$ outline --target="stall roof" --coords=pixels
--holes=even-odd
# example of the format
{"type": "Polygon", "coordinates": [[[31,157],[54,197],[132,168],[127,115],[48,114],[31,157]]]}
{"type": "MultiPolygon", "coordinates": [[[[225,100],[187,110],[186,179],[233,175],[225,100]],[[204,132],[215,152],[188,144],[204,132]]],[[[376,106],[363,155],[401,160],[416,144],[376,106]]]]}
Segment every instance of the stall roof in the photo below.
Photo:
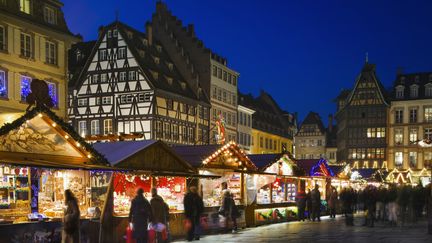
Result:
{"type": "Polygon", "coordinates": [[[146,171],[157,174],[162,174],[166,175],[173,174],[187,174],[189,175],[196,174],[196,170],[183,159],[174,152],[173,149],[163,142],[159,140],[143,140],[139,141],[119,141],[99,143],[94,144],[95,149],[106,156],[110,164],[115,167],[127,170],[135,170],[146,171]]]}
{"type": "Polygon", "coordinates": [[[33,108],[17,119],[11,122],[6,123],[0,129],[0,157],[2,162],[29,166],[56,167],[60,168],[109,169],[108,161],[80,136],[75,131],[71,126],[60,118],[48,108],[41,105],[33,108]]]}
{"type": "Polygon", "coordinates": [[[284,155],[279,153],[277,154],[249,154],[248,156],[251,161],[256,165],[259,170],[263,170],[264,169],[275,162],[276,162],[284,155]]]}
{"type": "Polygon", "coordinates": [[[225,168],[229,169],[240,170],[250,172],[257,172],[257,168],[252,162],[246,154],[239,147],[235,142],[230,142],[224,145],[178,145],[173,147],[174,151],[181,157],[186,161],[188,161],[193,167],[198,168],[217,168],[221,169],[225,168]]]}

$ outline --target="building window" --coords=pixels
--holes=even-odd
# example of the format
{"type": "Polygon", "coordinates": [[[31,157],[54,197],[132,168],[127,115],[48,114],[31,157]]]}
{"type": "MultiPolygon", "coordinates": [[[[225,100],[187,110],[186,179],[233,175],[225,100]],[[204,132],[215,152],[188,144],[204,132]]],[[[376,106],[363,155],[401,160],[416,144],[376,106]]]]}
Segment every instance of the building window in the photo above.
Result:
{"type": "Polygon", "coordinates": [[[212,91],[212,98],[216,99],[217,97],[217,87],[215,86],[213,86],[212,91]]]}
{"type": "Polygon", "coordinates": [[[417,121],[417,109],[415,108],[411,108],[409,112],[410,112],[409,122],[412,123],[416,123],[417,121]]]}
{"type": "Polygon", "coordinates": [[[57,65],[57,46],[55,43],[48,41],[45,42],[46,59],[46,63],[55,65],[56,63],[57,65]]]}
{"type": "Polygon", "coordinates": [[[58,98],[57,87],[57,83],[53,82],[45,81],[47,83],[48,87],[49,95],[53,103],[54,107],[58,107],[58,98]]]}
{"type": "Polygon", "coordinates": [[[106,61],[107,59],[107,50],[105,49],[101,50],[99,50],[99,61],[106,61]]]}
{"type": "Polygon", "coordinates": [[[432,128],[424,128],[424,139],[432,140],[432,128]]]}
{"type": "Polygon", "coordinates": [[[403,153],[401,152],[395,152],[395,166],[397,167],[401,167],[403,164],[403,153]]]}
{"type": "MultiPolygon", "coordinates": [[[[401,109],[397,109],[399,110],[395,110],[395,123],[403,123],[403,110],[401,109]]],[[[431,110],[431,121],[432,119],[432,108],[431,110]]]]}
{"type": "Polygon", "coordinates": [[[29,0],[19,0],[20,4],[20,11],[25,13],[30,14],[31,8],[30,10],[31,6],[31,1],[29,0]]]}
{"type": "Polygon", "coordinates": [[[167,109],[172,110],[173,108],[173,100],[169,99],[166,100],[167,105],[167,109]]]}
{"type": "Polygon", "coordinates": [[[425,107],[424,110],[424,114],[425,122],[432,122],[432,107],[425,107]]]}
{"type": "Polygon", "coordinates": [[[103,83],[107,82],[108,81],[108,77],[107,73],[104,73],[100,75],[100,82],[103,83]]]}
{"type": "Polygon", "coordinates": [[[217,98],[220,102],[222,99],[222,90],[220,89],[218,89],[218,94],[217,98]]]}
{"type": "Polygon", "coordinates": [[[330,152],[329,158],[331,159],[335,159],[335,152],[330,152]]]}
{"type": "Polygon", "coordinates": [[[102,104],[104,105],[108,105],[112,103],[112,101],[111,97],[107,96],[106,97],[102,97],[102,104]]]}
{"type": "Polygon", "coordinates": [[[418,85],[412,85],[410,88],[410,97],[413,98],[417,98],[418,96],[418,85]]]}
{"type": "Polygon", "coordinates": [[[223,71],[223,80],[226,81],[227,81],[227,72],[225,71],[223,71]]]}
{"type": "MultiPolygon", "coordinates": [[[[432,95],[432,83],[429,83],[425,85],[425,96],[427,97],[431,97],[432,95]]],[[[431,75],[430,77],[432,77],[431,75]]]]}
{"type": "Polygon", "coordinates": [[[126,81],[126,79],[127,73],[125,72],[120,72],[119,75],[119,81],[126,81]]]}
{"type": "Polygon", "coordinates": [[[227,101],[227,95],[226,91],[223,91],[223,94],[222,101],[225,102],[227,101]]]}
{"type": "Polygon", "coordinates": [[[318,139],[320,140],[317,140],[317,146],[322,146],[322,140],[318,139]]]}
{"type": "Polygon", "coordinates": [[[87,122],[85,121],[79,121],[78,132],[82,137],[86,137],[85,136],[87,132],[87,122]]]}
{"type": "Polygon", "coordinates": [[[78,106],[87,106],[88,104],[88,99],[86,98],[81,98],[83,99],[78,99],[78,106]]]}
{"type": "Polygon", "coordinates": [[[4,50],[3,51],[7,49],[6,40],[7,40],[6,35],[6,27],[1,25],[0,26],[0,50],[4,50]]]}
{"type": "Polygon", "coordinates": [[[50,7],[46,6],[45,8],[44,6],[44,18],[45,22],[49,23],[50,24],[56,24],[57,22],[57,17],[55,9],[54,9],[50,7]]]}
{"type": "Polygon", "coordinates": [[[417,128],[410,128],[409,131],[409,139],[410,143],[413,143],[418,141],[418,132],[417,128]]]}
{"type": "Polygon", "coordinates": [[[416,168],[417,164],[417,152],[409,152],[409,163],[410,167],[415,168],[416,168]]]}
{"type": "Polygon", "coordinates": [[[400,99],[404,98],[404,88],[403,86],[399,86],[397,87],[396,88],[396,98],[400,99]]]}
{"type": "Polygon", "coordinates": [[[32,57],[32,37],[30,34],[22,33],[21,32],[20,39],[20,44],[21,56],[29,58],[32,57]]]}
{"type": "Polygon", "coordinates": [[[117,37],[118,36],[118,32],[117,29],[114,29],[112,33],[113,38],[114,37],[117,37]]]}
{"type": "Polygon", "coordinates": [[[137,78],[136,71],[130,71],[129,74],[129,80],[136,80],[137,78]]]}
{"type": "Polygon", "coordinates": [[[126,47],[121,47],[123,48],[119,48],[118,51],[118,59],[125,59],[126,57],[126,47]]]}
{"type": "Polygon", "coordinates": [[[432,164],[432,152],[424,152],[424,167],[426,168],[430,168],[432,164]]]}
{"type": "Polygon", "coordinates": [[[233,75],[232,83],[235,87],[237,84],[237,77],[233,75]]]}
{"type": "Polygon", "coordinates": [[[217,68],[218,75],[217,75],[219,79],[222,79],[222,70],[219,68],[217,68]]]}
{"type": "Polygon", "coordinates": [[[228,83],[231,84],[232,82],[232,76],[229,72],[228,74],[228,83]]]}
{"type": "Polygon", "coordinates": [[[403,144],[403,129],[398,128],[398,129],[393,130],[395,131],[395,144],[397,145],[399,145],[403,144]]]}
{"type": "Polygon", "coordinates": [[[384,138],[385,136],[385,128],[377,128],[377,130],[376,137],[379,138],[384,138]]]}
{"type": "Polygon", "coordinates": [[[8,95],[7,90],[8,92],[7,87],[6,72],[2,70],[0,70],[0,98],[7,98],[8,95]]]}
{"type": "Polygon", "coordinates": [[[112,120],[110,119],[105,119],[104,122],[104,135],[112,134],[113,133],[112,120]]]}
{"type": "Polygon", "coordinates": [[[212,75],[216,77],[217,75],[217,67],[213,65],[212,68],[212,75]]]}
{"type": "Polygon", "coordinates": [[[91,135],[96,135],[100,134],[100,131],[99,120],[92,120],[91,123],[91,135]]]}
{"type": "Polygon", "coordinates": [[[31,78],[27,76],[21,76],[21,101],[25,102],[26,101],[26,97],[31,93],[30,83],[31,85],[32,78],[31,78]]]}
{"type": "Polygon", "coordinates": [[[259,141],[260,148],[263,148],[263,138],[261,137],[260,136],[259,141]]]}

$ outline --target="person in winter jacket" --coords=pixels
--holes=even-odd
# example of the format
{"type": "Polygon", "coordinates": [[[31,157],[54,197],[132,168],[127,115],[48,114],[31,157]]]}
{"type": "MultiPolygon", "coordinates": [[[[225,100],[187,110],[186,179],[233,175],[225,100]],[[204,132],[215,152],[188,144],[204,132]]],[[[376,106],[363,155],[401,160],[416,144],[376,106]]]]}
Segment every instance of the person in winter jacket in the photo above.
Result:
{"type": "Polygon", "coordinates": [[[222,205],[219,210],[219,214],[220,214],[226,218],[226,229],[228,226],[228,220],[231,220],[233,225],[232,231],[234,234],[237,230],[237,219],[240,215],[234,200],[229,190],[224,190],[224,195],[222,201],[222,205]]]}
{"type": "Polygon", "coordinates": [[[310,189],[308,189],[308,193],[306,195],[306,207],[308,212],[307,216],[308,220],[312,221],[312,198],[311,194],[312,194],[310,189]]]}
{"type": "Polygon", "coordinates": [[[132,199],[131,206],[129,216],[129,221],[133,226],[133,236],[136,240],[137,243],[147,243],[148,237],[148,224],[152,217],[152,209],[150,204],[143,194],[144,192],[142,188],[137,190],[137,194],[133,200],[132,199]]]}
{"type": "Polygon", "coordinates": [[[344,188],[341,193],[340,196],[343,205],[343,209],[345,216],[345,222],[347,226],[353,226],[353,212],[355,192],[354,191],[352,188],[344,188]]]}
{"type": "Polygon", "coordinates": [[[65,192],[65,203],[66,207],[63,221],[64,225],[62,235],[62,243],[80,243],[80,213],[77,199],[74,195],[71,190],[67,189],[65,192]]]}
{"type": "Polygon", "coordinates": [[[297,194],[296,196],[298,209],[298,217],[299,221],[304,221],[305,219],[305,215],[306,199],[306,195],[304,191],[304,190],[301,189],[297,194]]]}
{"type": "Polygon", "coordinates": [[[328,204],[330,211],[330,218],[335,218],[336,216],[336,209],[337,205],[338,195],[337,191],[335,187],[332,187],[332,189],[329,197],[328,204]]]}
{"type": "Polygon", "coordinates": [[[189,188],[189,192],[185,195],[184,200],[184,205],[185,215],[186,219],[190,221],[191,225],[190,229],[188,229],[187,236],[187,240],[190,241],[194,240],[199,240],[200,236],[200,217],[204,209],[204,204],[202,198],[198,195],[196,186],[192,186],[189,188]]]}
{"type": "Polygon", "coordinates": [[[314,222],[316,218],[320,223],[320,213],[321,201],[321,197],[319,189],[319,187],[316,183],[314,190],[313,189],[311,193],[312,207],[312,219],[314,222]]]}
{"type": "MultiPolygon", "coordinates": [[[[157,194],[157,189],[152,187],[151,191],[152,197],[150,201],[150,203],[152,210],[152,223],[153,225],[162,224],[164,225],[166,230],[168,231],[169,210],[169,207],[165,202],[162,197],[157,194]]],[[[157,234],[158,240],[158,242],[164,242],[163,238],[160,232],[157,234]]]]}

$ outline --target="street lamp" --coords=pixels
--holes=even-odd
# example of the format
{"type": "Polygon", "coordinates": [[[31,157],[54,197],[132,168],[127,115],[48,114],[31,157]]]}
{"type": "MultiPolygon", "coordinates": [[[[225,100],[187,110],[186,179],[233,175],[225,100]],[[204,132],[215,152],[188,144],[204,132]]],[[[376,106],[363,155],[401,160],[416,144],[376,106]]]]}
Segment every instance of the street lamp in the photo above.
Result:
{"type": "MultiPolygon", "coordinates": [[[[430,166],[431,168],[431,178],[430,182],[431,190],[429,198],[428,213],[428,233],[431,234],[432,234],[432,166],[430,166]]],[[[432,148],[432,141],[428,139],[422,139],[424,140],[419,140],[417,143],[420,147],[425,148],[432,148]]]]}

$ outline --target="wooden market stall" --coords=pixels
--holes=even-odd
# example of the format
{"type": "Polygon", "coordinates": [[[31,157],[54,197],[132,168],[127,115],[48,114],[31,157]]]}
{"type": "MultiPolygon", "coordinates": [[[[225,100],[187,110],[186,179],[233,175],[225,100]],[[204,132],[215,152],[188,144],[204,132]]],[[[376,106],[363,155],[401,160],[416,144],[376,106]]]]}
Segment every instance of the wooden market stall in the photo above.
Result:
{"type": "Polygon", "coordinates": [[[112,169],[108,166],[106,159],[88,144],[66,123],[44,106],[36,106],[14,121],[6,124],[0,128],[0,238],[6,242],[22,242],[26,241],[43,242],[50,240],[54,242],[61,240],[61,233],[64,199],[64,190],[69,189],[74,193],[78,200],[81,214],[81,231],[83,240],[96,240],[99,223],[93,219],[98,217],[96,208],[103,204],[109,178],[109,173],[104,171],[112,169]]]}
{"type": "Polygon", "coordinates": [[[120,242],[124,239],[131,202],[139,188],[144,189],[144,195],[149,201],[151,198],[150,191],[152,187],[157,188],[159,194],[169,206],[170,212],[169,230],[172,237],[184,236],[183,223],[184,216],[183,198],[186,192],[188,179],[197,175],[197,171],[180,157],[167,145],[163,141],[149,140],[144,140],[140,141],[121,141],[101,143],[94,144],[95,149],[106,156],[110,164],[123,171],[114,172],[113,179],[111,182],[107,200],[102,215],[102,226],[101,242],[120,242]]]}
{"type": "Polygon", "coordinates": [[[245,153],[241,150],[237,144],[232,141],[224,145],[173,146],[173,148],[179,156],[199,170],[200,175],[206,175],[221,176],[217,179],[211,178],[201,178],[199,181],[199,190],[204,201],[205,211],[203,216],[207,223],[209,231],[219,231],[225,227],[224,218],[218,214],[222,201],[222,197],[224,190],[228,190],[233,194],[235,202],[239,209],[241,216],[237,221],[238,227],[246,227],[245,215],[244,211],[247,204],[253,201],[249,196],[249,192],[246,183],[248,176],[260,173],[257,168],[250,160],[245,153]]]}
{"type": "Polygon", "coordinates": [[[298,167],[293,156],[288,152],[276,154],[257,154],[247,155],[250,159],[258,168],[261,171],[269,174],[258,175],[259,182],[255,183],[256,189],[256,198],[252,204],[247,206],[246,215],[246,220],[247,226],[253,226],[270,223],[288,221],[296,218],[297,212],[296,199],[296,195],[301,186],[304,191],[305,181],[298,179],[305,175],[305,171],[298,167]],[[268,175],[273,173],[274,176],[268,175]]]}

